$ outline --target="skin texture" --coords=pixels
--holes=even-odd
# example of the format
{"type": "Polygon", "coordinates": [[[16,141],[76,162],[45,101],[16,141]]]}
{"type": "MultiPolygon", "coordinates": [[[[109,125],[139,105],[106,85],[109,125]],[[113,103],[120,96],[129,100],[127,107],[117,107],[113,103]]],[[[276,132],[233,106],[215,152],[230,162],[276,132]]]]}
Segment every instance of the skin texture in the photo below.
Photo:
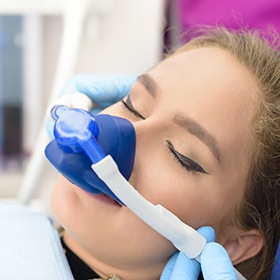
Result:
{"type": "MultiPolygon", "coordinates": [[[[130,182],[146,199],[155,204],[162,204],[189,225],[195,228],[206,225],[214,226],[218,241],[225,245],[235,264],[251,256],[241,254],[238,246],[240,237],[247,233],[226,225],[233,212],[233,208],[241,198],[245,185],[251,155],[254,145],[251,129],[251,124],[257,99],[255,81],[248,71],[227,52],[218,48],[208,47],[191,50],[165,60],[145,75],[140,77],[125,100],[129,107],[133,107],[141,116],[133,114],[120,102],[101,112],[129,119],[135,127],[137,142],[135,163],[130,182]],[[200,165],[193,171],[193,164],[183,167],[169,150],[171,142],[176,151],[200,165]],[[202,127],[198,130],[197,123],[202,127]]],[[[52,201],[53,211],[65,230],[65,242],[96,271],[104,277],[114,273],[125,279],[158,279],[166,262],[175,251],[172,244],[146,225],[128,209],[106,200],[88,194],[61,178],[53,190],[52,201]]],[[[256,234],[251,231],[248,236],[256,234]]],[[[256,254],[257,249],[251,252],[256,254]]]]}

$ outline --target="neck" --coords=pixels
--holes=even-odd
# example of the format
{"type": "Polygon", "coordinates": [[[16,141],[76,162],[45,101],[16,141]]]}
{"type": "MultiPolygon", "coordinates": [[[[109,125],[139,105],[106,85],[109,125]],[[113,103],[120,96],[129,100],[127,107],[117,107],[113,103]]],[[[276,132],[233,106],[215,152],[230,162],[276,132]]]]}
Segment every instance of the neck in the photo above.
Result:
{"type": "Polygon", "coordinates": [[[157,267],[156,268],[154,264],[149,267],[147,264],[145,267],[140,266],[136,263],[128,263],[121,266],[112,264],[112,262],[108,263],[107,260],[97,258],[96,256],[89,252],[81,246],[66,232],[65,232],[63,237],[64,241],[71,250],[89,266],[101,277],[105,279],[109,278],[111,275],[115,274],[119,276],[123,280],[130,280],[128,279],[140,280],[144,279],[148,280],[152,280],[159,279],[161,272],[163,269],[164,264],[162,264],[157,267]]]}

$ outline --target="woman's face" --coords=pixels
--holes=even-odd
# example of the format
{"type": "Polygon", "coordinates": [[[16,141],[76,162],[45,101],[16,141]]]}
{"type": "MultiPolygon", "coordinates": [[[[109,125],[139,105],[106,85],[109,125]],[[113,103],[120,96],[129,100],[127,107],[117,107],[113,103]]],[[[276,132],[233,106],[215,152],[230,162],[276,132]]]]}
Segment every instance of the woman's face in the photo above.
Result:
{"type": "MultiPolygon", "coordinates": [[[[227,234],[221,227],[230,215],[232,208],[242,196],[250,161],[250,153],[254,144],[251,131],[251,124],[256,103],[256,85],[254,80],[243,66],[234,60],[230,54],[222,49],[209,47],[191,50],[167,59],[146,74],[140,77],[123,103],[119,102],[103,111],[105,113],[129,119],[135,127],[137,141],[135,162],[130,182],[145,198],[154,204],[161,204],[189,225],[195,228],[205,225],[212,225],[218,233],[218,240],[224,242],[227,234]]],[[[53,193],[52,202],[55,214],[66,230],[65,239],[72,248],[93,267],[104,274],[117,273],[125,278],[130,273],[143,276],[144,271],[152,278],[158,276],[165,262],[175,250],[171,244],[143,222],[127,208],[86,193],[61,178],[53,193]]]]}

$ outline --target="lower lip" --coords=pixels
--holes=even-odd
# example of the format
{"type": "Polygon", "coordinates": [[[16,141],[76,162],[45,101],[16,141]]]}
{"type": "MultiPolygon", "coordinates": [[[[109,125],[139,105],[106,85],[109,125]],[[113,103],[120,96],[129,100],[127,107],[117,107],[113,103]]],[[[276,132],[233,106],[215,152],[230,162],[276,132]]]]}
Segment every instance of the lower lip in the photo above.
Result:
{"type": "Polygon", "coordinates": [[[116,205],[120,207],[122,206],[116,201],[107,195],[105,194],[93,194],[86,191],[84,191],[86,194],[92,198],[96,199],[103,202],[113,205],[116,205]]]}

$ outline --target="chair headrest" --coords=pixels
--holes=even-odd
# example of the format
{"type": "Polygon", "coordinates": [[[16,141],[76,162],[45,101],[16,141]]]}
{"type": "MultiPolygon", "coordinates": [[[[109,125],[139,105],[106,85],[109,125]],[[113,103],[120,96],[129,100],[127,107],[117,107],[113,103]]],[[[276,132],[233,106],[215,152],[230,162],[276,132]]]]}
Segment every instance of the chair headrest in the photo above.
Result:
{"type": "Polygon", "coordinates": [[[274,262],[273,271],[272,270],[271,280],[279,280],[280,278],[280,239],[278,245],[278,246],[274,262]]]}

